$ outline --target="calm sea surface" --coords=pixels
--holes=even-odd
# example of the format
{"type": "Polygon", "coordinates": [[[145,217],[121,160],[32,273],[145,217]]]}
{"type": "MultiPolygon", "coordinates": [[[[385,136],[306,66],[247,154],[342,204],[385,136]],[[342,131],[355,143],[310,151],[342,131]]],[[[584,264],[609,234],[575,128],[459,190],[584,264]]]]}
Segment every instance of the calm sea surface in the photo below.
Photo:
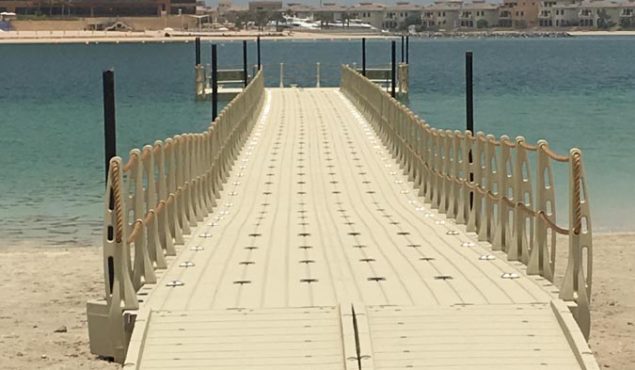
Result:
{"type": "MultiPolygon", "coordinates": [[[[120,153],[177,133],[204,130],[209,123],[210,105],[193,100],[193,48],[191,44],[52,45],[0,46],[0,245],[9,245],[24,240],[45,244],[98,244],[100,239],[103,196],[103,138],[101,96],[101,70],[114,66],[116,73],[118,134],[118,149],[120,153]]],[[[494,134],[522,135],[531,141],[545,137],[557,151],[564,152],[573,145],[582,148],[589,179],[593,226],[596,231],[635,230],[635,163],[630,152],[635,133],[635,38],[576,38],[535,40],[410,40],[411,84],[410,106],[436,127],[459,129],[464,128],[464,51],[473,49],[475,61],[475,129],[494,134]]],[[[360,62],[360,41],[311,42],[263,41],[263,58],[269,86],[278,84],[280,62],[285,61],[285,82],[306,86],[315,85],[315,62],[321,62],[322,85],[335,86],[339,78],[339,64],[360,62]]],[[[389,63],[389,43],[385,41],[368,41],[368,65],[389,63]]],[[[219,52],[222,66],[237,66],[241,61],[239,42],[220,43],[219,52]]],[[[558,192],[567,188],[564,169],[556,170],[558,192]]],[[[254,46],[250,45],[250,62],[255,63],[254,46]]],[[[209,63],[209,44],[204,44],[204,55],[209,63]]],[[[566,223],[566,214],[560,211],[559,219],[566,223]]]]}

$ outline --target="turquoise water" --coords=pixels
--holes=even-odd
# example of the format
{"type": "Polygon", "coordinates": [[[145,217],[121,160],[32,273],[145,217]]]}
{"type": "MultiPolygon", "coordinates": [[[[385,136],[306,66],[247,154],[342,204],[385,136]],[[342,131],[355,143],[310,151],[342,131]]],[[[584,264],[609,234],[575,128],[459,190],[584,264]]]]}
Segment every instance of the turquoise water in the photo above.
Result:
{"type": "MultiPolygon", "coordinates": [[[[210,105],[193,100],[193,44],[97,45],[0,45],[0,246],[22,240],[33,240],[42,244],[97,244],[100,238],[103,188],[103,144],[101,96],[101,70],[114,66],[116,73],[119,153],[180,132],[202,130],[209,124],[210,105]]],[[[633,230],[635,200],[630,191],[635,178],[635,165],[630,158],[629,144],[634,136],[635,96],[635,38],[576,38],[539,40],[411,40],[411,107],[436,127],[460,128],[464,126],[463,53],[470,48],[475,54],[475,120],[477,130],[498,134],[523,135],[532,141],[545,137],[560,153],[573,146],[582,147],[589,179],[594,230],[633,230]]],[[[278,84],[279,62],[285,61],[285,82],[307,86],[315,84],[315,62],[321,62],[322,85],[336,86],[340,64],[359,62],[360,43],[356,41],[315,42],[263,41],[263,57],[268,84],[274,86],[278,84]]],[[[369,65],[389,63],[389,44],[385,41],[368,41],[369,65]]],[[[220,43],[221,66],[235,66],[241,62],[239,42],[220,43]]],[[[253,44],[250,46],[250,62],[255,63],[253,44]]],[[[208,58],[209,44],[204,44],[204,57],[208,58]]],[[[557,188],[563,190],[567,183],[560,181],[557,188]]]]}

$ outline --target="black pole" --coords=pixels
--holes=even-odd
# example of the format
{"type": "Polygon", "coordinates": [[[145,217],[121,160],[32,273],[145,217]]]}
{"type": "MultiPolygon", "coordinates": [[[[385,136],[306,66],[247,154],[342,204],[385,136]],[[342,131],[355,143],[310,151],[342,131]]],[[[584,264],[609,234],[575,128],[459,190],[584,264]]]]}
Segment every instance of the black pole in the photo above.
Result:
{"type": "Polygon", "coordinates": [[[217,55],[217,48],[216,44],[212,44],[212,76],[211,74],[212,81],[212,121],[216,120],[218,113],[218,84],[217,55]]]}
{"type": "Polygon", "coordinates": [[[196,37],[195,42],[195,65],[197,65],[197,66],[201,64],[201,48],[200,37],[196,37]]]}
{"type": "Polygon", "coordinates": [[[365,76],[366,76],[366,38],[362,38],[362,75],[365,76]]]}
{"type": "Polygon", "coordinates": [[[103,96],[104,118],[105,148],[105,171],[106,181],[108,177],[109,165],[111,159],[116,156],[116,134],[115,99],[114,76],[114,71],[111,69],[103,72],[103,96]]]}
{"type": "Polygon", "coordinates": [[[406,36],[406,52],[405,63],[408,64],[409,64],[409,36],[406,36]]]}
{"type": "Polygon", "coordinates": [[[257,60],[258,70],[262,69],[261,68],[261,49],[260,36],[257,36],[257,60]]]}
{"type": "Polygon", "coordinates": [[[247,41],[243,39],[243,74],[244,86],[246,87],[248,83],[247,63],[247,41]]]}
{"type": "Polygon", "coordinates": [[[401,63],[404,63],[405,61],[405,36],[403,35],[401,35],[401,63]]]}
{"type": "MultiPolygon", "coordinates": [[[[467,130],[474,134],[473,111],[473,56],[471,51],[467,51],[465,55],[466,69],[466,130],[467,130]]],[[[469,197],[470,205],[470,209],[473,207],[474,193],[470,191],[469,197]]],[[[468,153],[468,160],[471,166],[473,162],[472,150],[470,149],[468,153]]],[[[469,181],[472,182],[474,181],[474,172],[470,169],[469,176],[469,181]]]]}
{"type": "Polygon", "coordinates": [[[473,55],[471,51],[465,53],[466,71],[466,129],[474,134],[473,100],[473,55]]]}
{"type": "Polygon", "coordinates": [[[396,96],[396,41],[393,40],[391,43],[391,95],[394,99],[396,96]]]}

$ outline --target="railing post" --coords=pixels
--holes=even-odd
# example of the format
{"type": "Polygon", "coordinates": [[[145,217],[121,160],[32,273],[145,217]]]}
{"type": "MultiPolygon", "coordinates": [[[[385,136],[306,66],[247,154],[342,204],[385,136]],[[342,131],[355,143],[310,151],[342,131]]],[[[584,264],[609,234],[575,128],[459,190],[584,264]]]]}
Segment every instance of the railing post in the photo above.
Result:
{"type": "Polygon", "coordinates": [[[106,181],[108,178],[108,173],[111,159],[116,156],[116,128],[115,105],[114,70],[110,69],[103,72],[102,76],[103,78],[103,96],[104,118],[105,148],[105,173],[106,181]]]}
{"type": "Polygon", "coordinates": [[[257,36],[257,60],[258,72],[261,68],[261,41],[260,36],[257,36]]]}
{"type": "Polygon", "coordinates": [[[243,39],[243,74],[244,86],[246,87],[248,84],[247,62],[247,41],[243,39]]]}
{"type": "Polygon", "coordinates": [[[409,64],[409,36],[406,36],[406,50],[405,63],[408,64],[409,64]]]}
{"type": "Polygon", "coordinates": [[[366,76],[366,38],[362,38],[362,75],[365,76],[366,76]]]}
{"type": "Polygon", "coordinates": [[[284,71],[284,63],[280,63],[280,78],[279,87],[282,88],[284,87],[283,81],[284,71]]]}
{"type": "Polygon", "coordinates": [[[212,81],[212,122],[215,121],[218,115],[218,81],[217,58],[217,45],[213,43],[212,48],[212,71],[211,75],[212,81]]]}
{"type": "Polygon", "coordinates": [[[391,95],[394,99],[396,96],[396,41],[393,40],[391,43],[391,95]]]}
{"type": "Polygon", "coordinates": [[[316,67],[316,87],[320,88],[320,62],[317,62],[316,67]]]}

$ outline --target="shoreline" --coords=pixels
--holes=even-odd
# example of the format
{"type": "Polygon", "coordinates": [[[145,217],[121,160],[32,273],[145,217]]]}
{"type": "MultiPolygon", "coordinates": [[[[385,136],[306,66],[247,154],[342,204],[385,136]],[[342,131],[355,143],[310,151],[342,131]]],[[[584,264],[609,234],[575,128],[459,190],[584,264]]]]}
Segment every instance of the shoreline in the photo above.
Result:
{"type": "MultiPolygon", "coordinates": [[[[188,43],[193,41],[195,37],[200,37],[202,41],[224,41],[240,40],[260,36],[262,40],[275,41],[280,41],[294,40],[298,41],[341,40],[357,40],[362,38],[373,39],[388,39],[401,37],[397,34],[330,32],[228,32],[219,33],[199,32],[184,32],[146,31],[138,32],[128,31],[124,32],[116,31],[72,31],[52,30],[50,31],[10,31],[0,32],[0,44],[94,44],[105,43],[109,44],[132,43],[188,43]]],[[[504,38],[547,38],[592,37],[624,37],[635,36],[635,31],[510,31],[494,30],[485,32],[477,31],[463,32],[429,33],[410,35],[413,39],[436,39],[440,38],[457,39],[504,38]]]]}
{"type": "Polygon", "coordinates": [[[0,44],[72,44],[127,43],[186,43],[193,42],[196,37],[200,37],[201,41],[228,41],[259,37],[263,40],[271,41],[288,40],[312,41],[317,40],[355,40],[363,38],[372,39],[386,39],[398,37],[393,35],[372,33],[332,33],[298,32],[283,33],[271,32],[267,33],[257,32],[227,32],[215,34],[211,33],[167,33],[162,31],[125,32],[111,31],[10,31],[0,33],[0,44]]]}

